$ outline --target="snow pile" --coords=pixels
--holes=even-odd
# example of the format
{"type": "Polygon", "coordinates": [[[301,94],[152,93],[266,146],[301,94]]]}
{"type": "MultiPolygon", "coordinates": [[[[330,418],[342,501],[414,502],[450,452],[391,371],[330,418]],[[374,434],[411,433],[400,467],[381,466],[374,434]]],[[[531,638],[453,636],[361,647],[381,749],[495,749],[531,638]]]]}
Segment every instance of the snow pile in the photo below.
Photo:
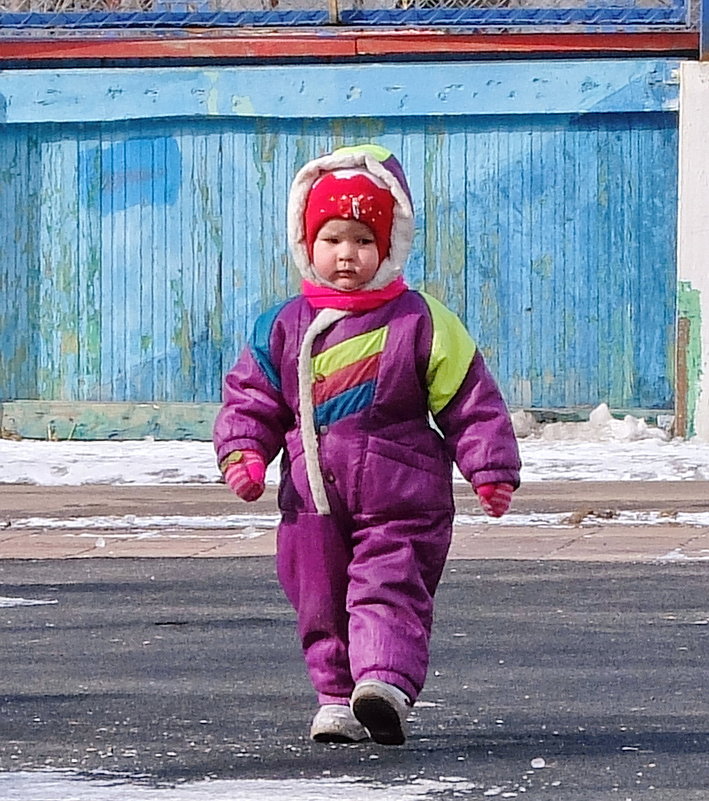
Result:
{"type": "Polygon", "coordinates": [[[616,419],[612,415],[607,404],[603,403],[590,412],[588,422],[557,422],[538,425],[530,413],[519,411],[512,414],[513,424],[518,438],[539,437],[545,441],[630,442],[646,439],[669,440],[669,434],[661,428],[649,426],[643,418],[637,418],[631,415],[625,415],[623,419],[616,419]]]}

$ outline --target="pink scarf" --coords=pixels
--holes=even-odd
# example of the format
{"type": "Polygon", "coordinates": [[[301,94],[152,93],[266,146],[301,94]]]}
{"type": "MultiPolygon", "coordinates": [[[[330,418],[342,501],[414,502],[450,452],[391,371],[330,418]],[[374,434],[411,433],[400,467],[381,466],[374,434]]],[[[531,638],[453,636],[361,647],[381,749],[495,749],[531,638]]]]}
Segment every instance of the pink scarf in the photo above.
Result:
{"type": "Polygon", "coordinates": [[[344,291],[316,284],[304,279],[302,283],[302,292],[312,307],[316,309],[328,308],[354,312],[359,312],[372,310],[399,296],[409,289],[402,276],[398,276],[395,280],[382,289],[344,291]]]}

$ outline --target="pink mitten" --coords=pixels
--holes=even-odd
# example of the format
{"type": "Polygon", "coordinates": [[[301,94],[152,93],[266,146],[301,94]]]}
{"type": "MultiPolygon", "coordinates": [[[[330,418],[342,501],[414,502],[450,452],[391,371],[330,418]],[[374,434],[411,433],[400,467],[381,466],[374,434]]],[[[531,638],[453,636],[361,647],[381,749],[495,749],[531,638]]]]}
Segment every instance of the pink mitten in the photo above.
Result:
{"type": "Polygon", "coordinates": [[[261,496],[265,488],[265,478],[266,466],[264,460],[258,452],[250,450],[243,450],[239,461],[233,461],[224,469],[224,477],[226,482],[235,494],[245,501],[255,501],[261,496]]]}
{"type": "Polygon", "coordinates": [[[493,517],[501,517],[510,507],[512,496],[514,490],[513,486],[507,483],[487,483],[476,488],[476,492],[478,496],[481,507],[486,514],[493,517]]]}

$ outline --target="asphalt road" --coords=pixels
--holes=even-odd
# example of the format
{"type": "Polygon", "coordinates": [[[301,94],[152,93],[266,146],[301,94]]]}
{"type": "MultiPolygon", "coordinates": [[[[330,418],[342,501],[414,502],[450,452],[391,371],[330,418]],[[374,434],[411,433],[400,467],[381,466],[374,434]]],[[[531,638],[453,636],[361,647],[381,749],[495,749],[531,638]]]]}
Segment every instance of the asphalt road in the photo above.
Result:
{"type": "Polygon", "coordinates": [[[709,637],[706,562],[653,564],[464,560],[450,561],[439,592],[429,680],[412,719],[409,741],[403,747],[317,745],[306,738],[315,700],[302,664],[291,611],[278,588],[270,556],[232,559],[99,559],[56,561],[0,560],[1,596],[57,602],[0,609],[0,772],[68,768],[94,775],[104,772],[137,778],[148,784],[176,784],[204,779],[353,777],[396,786],[417,777],[466,779],[424,799],[505,797],[555,801],[706,801],[709,797],[709,637]],[[532,760],[542,758],[544,768],[531,768],[532,760]]]}

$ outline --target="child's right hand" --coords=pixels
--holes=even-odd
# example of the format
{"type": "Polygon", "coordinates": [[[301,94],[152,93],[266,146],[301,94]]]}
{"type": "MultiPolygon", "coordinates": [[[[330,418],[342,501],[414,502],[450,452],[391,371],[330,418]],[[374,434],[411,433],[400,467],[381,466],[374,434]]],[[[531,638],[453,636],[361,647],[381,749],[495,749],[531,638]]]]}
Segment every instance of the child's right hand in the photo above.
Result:
{"type": "Polygon", "coordinates": [[[244,450],[240,461],[229,464],[223,473],[226,482],[235,494],[243,500],[248,502],[257,500],[264,493],[266,466],[264,460],[258,452],[251,450],[244,450]]]}

